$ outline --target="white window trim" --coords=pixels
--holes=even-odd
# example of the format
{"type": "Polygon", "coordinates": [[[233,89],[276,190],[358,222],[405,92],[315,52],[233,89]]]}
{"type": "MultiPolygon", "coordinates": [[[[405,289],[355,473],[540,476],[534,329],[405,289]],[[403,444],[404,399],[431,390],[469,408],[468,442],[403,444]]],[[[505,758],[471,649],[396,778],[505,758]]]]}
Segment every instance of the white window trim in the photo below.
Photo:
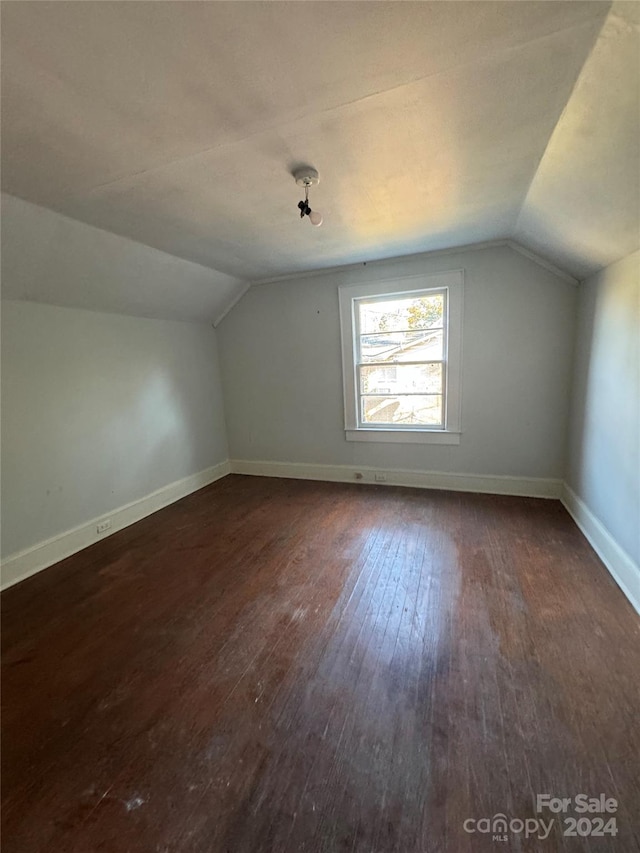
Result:
{"type": "Polygon", "coordinates": [[[347,441],[453,444],[459,444],[461,431],[461,390],[463,303],[464,275],[463,270],[454,270],[436,274],[405,277],[354,285],[339,286],[339,298],[343,369],[345,433],[347,441]],[[355,359],[356,334],[355,325],[354,300],[369,297],[396,295],[418,291],[447,289],[447,336],[445,392],[446,407],[445,418],[445,428],[425,428],[363,427],[358,425],[355,359]]]}

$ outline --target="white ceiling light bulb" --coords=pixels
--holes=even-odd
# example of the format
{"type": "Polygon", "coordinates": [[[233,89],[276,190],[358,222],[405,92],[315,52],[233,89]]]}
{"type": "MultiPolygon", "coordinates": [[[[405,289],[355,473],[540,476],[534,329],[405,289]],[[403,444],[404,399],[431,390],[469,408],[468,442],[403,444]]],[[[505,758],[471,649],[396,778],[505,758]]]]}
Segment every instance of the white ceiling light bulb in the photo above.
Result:
{"type": "Polygon", "coordinates": [[[312,210],[309,205],[309,188],[318,184],[319,180],[318,172],[313,168],[305,166],[298,169],[293,172],[293,176],[297,184],[305,188],[305,200],[298,202],[298,207],[301,219],[308,215],[311,224],[317,227],[323,224],[323,217],[320,212],[312,210]]]}

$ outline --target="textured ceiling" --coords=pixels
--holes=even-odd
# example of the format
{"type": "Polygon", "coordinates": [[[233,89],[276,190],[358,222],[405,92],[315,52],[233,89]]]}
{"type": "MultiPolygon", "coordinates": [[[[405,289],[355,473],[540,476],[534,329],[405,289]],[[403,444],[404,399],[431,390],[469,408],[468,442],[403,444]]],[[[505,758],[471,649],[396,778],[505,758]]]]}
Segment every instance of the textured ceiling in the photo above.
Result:
{"type": "Polygon", "coordinates": [[[631,4],[588,2],[328,3],[312,2],[5,2],[2,6],[2,174],[4,191],[106,230],[237,277],[254,279],[513,236],[580,276],[616,259],[637,245],[638,30],[631,4]],[[297,217],[299,191],[289,173],[300,162],[319,169],[322,181],[310,199],[325,215],[320,229],[297,217]]]}

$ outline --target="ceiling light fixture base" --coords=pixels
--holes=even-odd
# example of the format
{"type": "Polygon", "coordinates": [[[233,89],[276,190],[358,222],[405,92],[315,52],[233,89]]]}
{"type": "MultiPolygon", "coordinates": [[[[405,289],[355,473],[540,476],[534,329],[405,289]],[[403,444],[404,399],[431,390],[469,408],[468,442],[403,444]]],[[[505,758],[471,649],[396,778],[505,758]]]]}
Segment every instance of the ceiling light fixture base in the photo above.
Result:
{"type": "Polygon", "coordinates": [[[319,182],[319,176],[317,171],[309,167],[302,167],[293,172],[293,176],[297,184],[306,188],[317,185],[319,182]]]}

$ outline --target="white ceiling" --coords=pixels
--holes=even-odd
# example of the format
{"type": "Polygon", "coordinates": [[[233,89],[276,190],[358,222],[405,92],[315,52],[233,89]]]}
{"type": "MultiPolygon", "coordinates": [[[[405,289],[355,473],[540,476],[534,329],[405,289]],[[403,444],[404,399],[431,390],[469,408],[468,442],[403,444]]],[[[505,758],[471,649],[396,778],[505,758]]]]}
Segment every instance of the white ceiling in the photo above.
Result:
{"type": "Polygon", "coordinates": [[[2,299],[38,302],[91,310],[162,319],[212,322],[215,326],[248,288],[246,283],[226,274],[176,257],[48,210],[7,194],[2,195],[2,299]]]}
{"type": "Polygon", "coordinates": [[[631,252],[638,245],[638,3],[585,2],[308,2],[6,2],[2,4],[2,174],[4,191],[199,264],[248,280],[513,236],[580,276],[631,252]],[[320,170],[321,182],[310,199],[326,216],[321,229],[299,220],[296,206],[301,195],[289,171],[304,162],[320,170]]]}
{"type": "Polygon", "coordinates": [[[640,244],[640,2],[617,2],[613,6],[594,48],[581,73],[570,99],[552,135],[523,205],[514,234],[517,240],[544,254],[562,267],[572,270],[580,278],[634,251],[640,244]]]}

